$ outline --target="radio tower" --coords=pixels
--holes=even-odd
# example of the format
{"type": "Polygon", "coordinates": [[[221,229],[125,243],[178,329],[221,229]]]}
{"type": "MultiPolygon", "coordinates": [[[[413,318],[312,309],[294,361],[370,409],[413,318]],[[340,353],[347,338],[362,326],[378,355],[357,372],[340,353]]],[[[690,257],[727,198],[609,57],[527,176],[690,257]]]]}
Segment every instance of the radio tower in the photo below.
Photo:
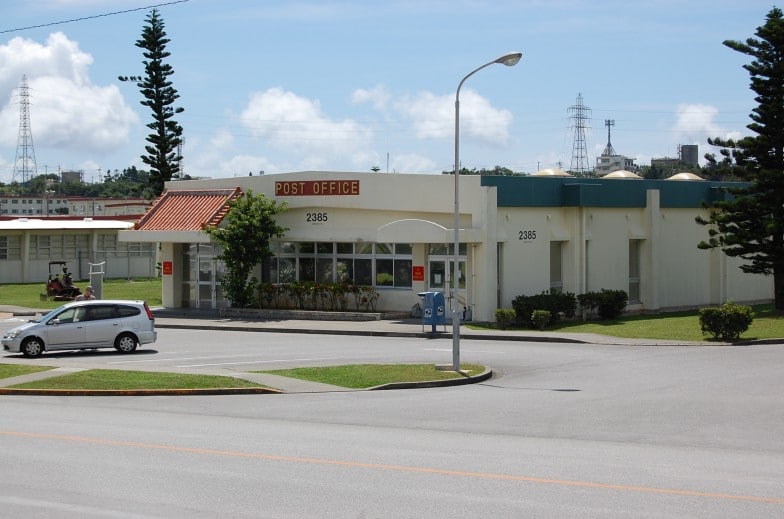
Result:
{"type": "Polygon", "coordinates": [[[576,104],[568,108],[568,112],[571,114],[570,117],[574,122],[573,126],[574,134],[570,171],[581,176],[587,176],[591,171],[589,165],[586,146],[585,130],[588,126],[590,119],[591,109],[583,104],[583,98],[581,93],[578,93],[576,104]]]}
{"type": "Polygon", "coordinates": [[[19,89],[20,105],[20,116],[17,145],[12,176],[12,180],[17,180],[17,175],[21,175],[21,182],[24,184],[37,174],[37,169],[32,135],[30,121],[29,98],[29,90],[26,75],[23,75],[19,89]]]}
{"type": "Polygon", "coordinates": [[[606,156],[615,156],[616,153],[611,143],[611,127],[615,125],[615,120],[605,120],[605,125],[607,128],[607,144],[605,149],[602,154],[606,156]]]}

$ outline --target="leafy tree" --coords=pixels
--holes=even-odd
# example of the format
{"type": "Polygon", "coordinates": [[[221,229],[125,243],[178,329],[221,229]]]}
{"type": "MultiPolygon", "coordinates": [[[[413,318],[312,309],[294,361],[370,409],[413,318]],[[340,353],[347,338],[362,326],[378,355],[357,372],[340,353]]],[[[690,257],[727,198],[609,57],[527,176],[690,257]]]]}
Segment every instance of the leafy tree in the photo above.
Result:
{"type": "Polygon", "coordinates": [[[142,161],[150,167],[149,182],[153,197],[160,195],[164,187],[164,183],[178,177],[181,157],[178,153],[178,148],[182,141],[183,128],[172,118],[175,114],[183,112],[183,108],[173,106],[179,95],[169,78],[174,74],[173,67],[163,61],[170,55],[165,46],[170,42],[164,29],[164,23],[157,10],[153,9],[146,19],[147,25],[143,28],[142,37],[134,44],[143,50],[145,72],[145,76],[119,76],[120,81],[134,81],[145,99],[140,103],[152,110],[153,121],[147,125],[152,131],[146,139],[149,144],[145,148],[147,155],[141,156],[142,161]]]}
{"type": "Polygon", "coordinates": [[[757,29],[755,38],[749,38],[744,42],[729,40],[723,42],[725,46],[751,57],[752,61],[744,66],[751,78],[750,87],[756,94],[757,105],[750,116],[752,122],[746,126],[755,134],[738,140],[716,138],[708,141],[712,145],[722,147],[723,167],[737,166],[732,172],[747,184],[726,189],[733,197],[712,204],[708,220],[697,216],[697,223],[711,226],[708,231],[709,239],[697,245],[702,249],[719,248],[730,257],[739,257],[746,261],[740,268],[747,273],[773,275],[775,300],[775,309],[784,311],[784,15],[780,9],[774,7],[767,15],[765,24],[757,29]]]}
{"type": "MultiPolygon", "coordinates": [[[[709,181],[739,181],[743,168],[736,163],[733,158],[729,148],[722,148],[720,151],[721,158],[717,159],[714,153],[706,153],[704,156],[706,164],[702,171],[709,181]]],[[[717,142],[713,139],[708,139],[709,144],[714,144],[717,142]]]]}
{"type": "Polygon", "coordinates": [[[51,174],[37,175],[29,180],[26,186],[26,191],[32,194],[43,195],[57,188],[59,181],[58,175],[49,173],[51,174]]]}
{"type": "MultiPolygon", "coordinates": [[[[496,176],[521,176],[525,174],[521,173],[517,173],[508,168],[497,165],[492,169],[483,168],[479,169],[474,168],[469,170],[468,168],[462,167],[460,170],[460,175],[496,176]]],[[[454,174],[454,170],[446,170],[441,173],[443,174],[448,175],[454,174]]]]}
{"type": "Polygon", "coordinates": [[[276,200],[271,199],[264,194],[254,195],[251,190],[235,200],[229,202],[229,210],[221,227],[210,227],[204,230],[211,238],[222,245],[222,252],[220,256],[224,263],[226,270],[222,281],[222,285],[233,307],[243,308],[249,306],[252,301],[257,281],[250,277],[256,266],[261,264],[263,260],[273,255],[270,249],[270,239],[282,236],[288,229],[278,226],[274,217],[286,210],[286,202],[278,204],[276,200]]]}

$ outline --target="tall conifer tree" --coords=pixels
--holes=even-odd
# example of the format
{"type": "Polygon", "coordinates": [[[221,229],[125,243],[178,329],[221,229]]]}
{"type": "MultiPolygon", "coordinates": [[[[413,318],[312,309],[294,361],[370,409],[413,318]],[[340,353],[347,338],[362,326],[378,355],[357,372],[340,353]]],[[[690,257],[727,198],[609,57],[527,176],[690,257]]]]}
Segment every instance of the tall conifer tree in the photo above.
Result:
{"type": "Polygon", "coordinates": [[[709,239],[698,244],[701,249],[719,248],[730,257],[739,257],[746,262],[739,268],[748,273],[773,275],[775,304],[776,310],[784,310],[784,15],[780,9],[774,7],[767,15],[765,24],[756,30],[756,38],[748,38],[744,42],[729,40],[723,42],[725,46],[751,57],[752,61],[744,66],[750,76],[750,88],[756,94],[755,101],[757,105],[750,116],[752,122],[746,126],[755,134],[738,140],[726,139],[708,139],[709,144],[722,148],[720,152],[727,162],[737,165],[735,172],[743,182],[747,182],[746,186],[727,188],[732,197],[714,203],[708,219],[697,218],[698,223],[709,226],[709,239]]]}
{"type": "Polygon", "coordinates": [[[161,194],[165,183],[179,176],[179,162],[182,158],[178,152],[182,139],[183,128],[174,120],[173,116],[184,111],[183,108],[173,106],[179,95],[170,78],[174,73],[173,67],[164,61],[170,55],[165,46],[170,42],[164,29],[164,23],[157,10],[153,9],[148,16],[140,38],[135,45],[143,50],[145,72],[144,76],[119,77],[123,80],[135,81],[144,98],[140,103],[152,110],[153,121],[147,125],[153,131],[145,138],[149,144],[145,146],[146,155],[141,156],[142,161],[150,167],[149,176],[150,189],[155,197],[161,194]]]}

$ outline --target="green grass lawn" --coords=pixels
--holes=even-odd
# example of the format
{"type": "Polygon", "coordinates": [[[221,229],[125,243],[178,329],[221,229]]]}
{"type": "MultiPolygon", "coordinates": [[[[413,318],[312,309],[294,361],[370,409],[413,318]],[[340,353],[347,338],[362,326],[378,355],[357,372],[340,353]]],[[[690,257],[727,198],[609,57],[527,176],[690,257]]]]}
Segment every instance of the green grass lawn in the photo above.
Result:
{"type": "MultiPolygon", "coordinates": [[[[701,332],[698,311],[690,311],[647,315],[625,316],[619,319],[610,321],[584,321],[580,320],[566,321],[547,327],[543,332],[554,331],[568,333],[593,333],[617,337],[657,339],[688,341],[703,341],[710,342],[711,336],[703,336],[701,332]]],[[[741,335],[741,340],[784,338],[784,314],[775,312],[772,305],[759,305],[753,307],[755,318],[748,330],[741,335]]],[[[530,329],[524,329],[532,333],[539,333],[530,329]]]]}
{"type": "MultiPolygon", "coordinates": [[[[103,283],[103,299],[146,300],[151,307],[162,305],[162,282],[160,278],[154,279],[106,279],[103,283]]],[[[4,284],[0,290],[0,305],[13,305],[36,309],[53,309],[62,305],[65,301],[41,300],[41,294],[45,291],[44,282],[31,284],[4,284]]],[[[89,284],[85,281],[75,283],[79,288],[83,289],[89,284]]]]}
{"type": "MultiPolygon", "coordinates": [[[[25,389],[98,390],[189,389],[243,388],[267,387],[242,379],[220,376],[117,370],[92,369],[10,386],[14,388],[25,389]]],[[[300,368],[287,370],[263,371],[258,373],[268,373],[355,389],[362,389],[395,382],[421,382],[459,378],[465,375],[449,371],[440,370],[431,364],[405,365],[372,365],[368,364],[317,368],[300,368]]],[[[0,379],[52,369],[52,367],[0,364],[0,379]]],[[[461,366],[464,372],[475,375],[484,371],[484,366],[466,364],[461,366]]]]}
{"type": "Polygon", "coordinates": [[[38,366],[15,364],[0,364],[0,379],[8,378],[50,370],[54,368],[47,366],[38,366]]]}
{"type": "Polygon", "coordinates": [[[167,389],[205,389],[228,388],[254,388],[263,386],[246,380],[222,376],[200,375],[135,371],[94,369],[67,374],[38,381],[15,385],[10,387],[24,389],[119,390],[167,389]]]}
{"type": "MultiPolygon", "coordinates": [[[[297,368],[284,370],[262,371],[258,373],[267,373],[354,389],[361,389],[399,382],[422,382],[453,379],[463,377],[464,375],[449,371],[439,370],[432,364],[392,365],[382,365],[367,364],[363,365],[353,365],[307,368],[297,368]]],[[[469,364],[462,364],[461,369],[469,374],[476,375],[484,371],[484,366],[469,364]]]]}

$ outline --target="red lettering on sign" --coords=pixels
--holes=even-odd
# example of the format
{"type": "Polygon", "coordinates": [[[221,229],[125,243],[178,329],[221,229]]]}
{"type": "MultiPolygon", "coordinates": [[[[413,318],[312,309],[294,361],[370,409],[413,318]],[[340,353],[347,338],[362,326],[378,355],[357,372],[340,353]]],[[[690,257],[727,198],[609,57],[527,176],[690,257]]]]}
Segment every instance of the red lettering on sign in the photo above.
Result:
{"type": "Polygon", "coordinates": [[[279,181],[275,183],[275,196],[355,196],[360,194],[360,184],[359,180],[325,180],[323,181],[279,181]]]}

